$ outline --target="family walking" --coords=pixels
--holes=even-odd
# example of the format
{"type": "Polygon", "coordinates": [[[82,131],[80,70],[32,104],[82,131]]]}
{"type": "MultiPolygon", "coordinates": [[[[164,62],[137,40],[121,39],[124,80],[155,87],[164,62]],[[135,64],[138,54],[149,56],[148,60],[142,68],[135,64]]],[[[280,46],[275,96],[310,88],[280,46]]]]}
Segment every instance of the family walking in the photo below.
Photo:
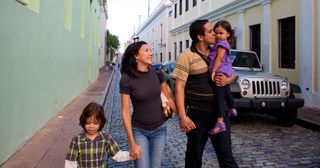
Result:
{"type": "Polygon", "coordinates": [[[118,145],[110,135],[101,131],[106,121],[102,106],[91,102],[83,111],[79,120],[84,131],[72,139],[65,163],[65,167],[104,167],[103,155],[107,155],[114,160],[119,162],[133,160],[135,167],[140,168],[160,168],[167,137],[167,123],[168,117],[163,117],[163,110],[171,110],[177,113],[181,130],[187,134],[187,147],[185,157],[185,168],[201,168],[203,151],[209,138],[215,151],[221,168],[238,168],[233,156],[231,146],[230,124],[229,117],[237,115],[230,93],[229,84],[235,80],[236,76],[233,71],[229,69],[230,63],[226,55],[230,49],[228,39],[233,34],[229,31],[227,22],[213,27],[209,20],[196,20],[189,26],[189,34],[192,41],[191,47],[182,52],[177,60],[172,76],[175,81],[175,101],[171,96],[166,85],[163,72],[151,68],[153,54],[148,44],[143,41],[134,42],[127,47],[123,55],[121,66],[120,94],[121,98],[121,114],[129,146],[129,151],[121,151],[118,145]],[[215,41],[218,45],[211,48],[215,41]],[[223,106],[226,101],[228,109],[223,106]]]}

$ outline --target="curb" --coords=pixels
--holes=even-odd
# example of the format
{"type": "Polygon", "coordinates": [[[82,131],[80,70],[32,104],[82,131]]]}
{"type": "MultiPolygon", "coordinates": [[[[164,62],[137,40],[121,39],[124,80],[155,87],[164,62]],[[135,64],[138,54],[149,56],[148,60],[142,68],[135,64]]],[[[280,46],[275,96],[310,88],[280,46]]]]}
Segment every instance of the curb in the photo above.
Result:
{"type": "Polygon", "coordinates": [[[318,131],[320,131],[320,126],[319,124],[314,122],[307,119],[305,119],[297,118],[297,122],[296,124],[301,126],[307,128],[318,131]]]}
{"type": "Polygon", "coordinates": [[[101,104],[103,107],[105,104],[106,98],[108,93],[109,93],[110,84],[113,78],[114,74],[114,70],[113,69],[111,76],[110,74],[110,78],[108,82],[104,91],[103,90],[103,94],[100,99],[99,104],[101,104]]]}

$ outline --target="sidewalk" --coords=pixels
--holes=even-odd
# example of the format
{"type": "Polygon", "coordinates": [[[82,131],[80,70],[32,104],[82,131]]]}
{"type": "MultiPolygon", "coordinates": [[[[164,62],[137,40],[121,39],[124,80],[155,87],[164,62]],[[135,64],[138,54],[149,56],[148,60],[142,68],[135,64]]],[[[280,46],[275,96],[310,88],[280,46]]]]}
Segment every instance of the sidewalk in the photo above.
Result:
{"type": "Polygon", "coordinates": [[[320,110],[319,108],[303,107],[298,110],[298,124],[312,129],[320,130],[320,110]]]}
{"type": "Polygon", "coordinates": [[[47,122],[45,126],[39,130],[36,134],[31,137],[24,146],[7,160],[4,164],[0,166],[2,168],[52,168],[54,167],[59,168],[64,167],[64,161],[68,147],[72,137],[78,133],[82,131],[82,129],[79,125],[79,121],[78,120],[82,110],[89,102],[93,101],[101,103],[104,99],[105,95],[105,90],[113,74],[112,71],[106,71],[94,82],[76,98],[72,102],[59,112],[51,119],[47,122]]]}

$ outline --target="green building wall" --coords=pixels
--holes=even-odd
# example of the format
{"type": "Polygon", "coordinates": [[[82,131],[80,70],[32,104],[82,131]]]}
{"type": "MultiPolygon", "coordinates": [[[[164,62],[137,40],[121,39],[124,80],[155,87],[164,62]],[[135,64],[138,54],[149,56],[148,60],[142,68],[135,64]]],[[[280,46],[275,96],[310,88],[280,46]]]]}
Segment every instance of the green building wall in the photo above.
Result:
{"type": "Polygon", "coordinates": [[[28,0],[29,4],[25,6],[14,0],[1,0],[0,5],[0,107],[0,165],[5,161],[14,153],[37,131],[44,126],[47,121],[68,104],[97,78],[98,74],[98,54],[99,38],[95,38],[95,34],[99,31],[98,24],[100,16],[100,9],[98,0],[28,0]]]}

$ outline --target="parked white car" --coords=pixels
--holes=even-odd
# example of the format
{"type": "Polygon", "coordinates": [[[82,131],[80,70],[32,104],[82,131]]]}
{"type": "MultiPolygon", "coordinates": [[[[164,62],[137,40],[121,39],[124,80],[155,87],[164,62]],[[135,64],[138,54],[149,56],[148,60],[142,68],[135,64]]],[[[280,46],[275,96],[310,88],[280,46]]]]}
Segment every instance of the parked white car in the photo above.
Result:
{"type": "Polygon", "coordinates": [[[296,98],[294,94],[302,92],[299,86],[295,84],[289,82],[287,78],[277,75],[270,73],[263,72],[263,68],[255,52],[250,51],[230,50],[230,57],[233,62],[233,68],[238,76],[237,80],[231,85],[231,91],[234,97],[235,104],[240,113],[243,111],[260,112],[272,115],[278,118],[279,124],[286,126],[291,126],[295,124],[297,116],[297,108],[304,106],[304,99],[300,98],[296,98]]]}

